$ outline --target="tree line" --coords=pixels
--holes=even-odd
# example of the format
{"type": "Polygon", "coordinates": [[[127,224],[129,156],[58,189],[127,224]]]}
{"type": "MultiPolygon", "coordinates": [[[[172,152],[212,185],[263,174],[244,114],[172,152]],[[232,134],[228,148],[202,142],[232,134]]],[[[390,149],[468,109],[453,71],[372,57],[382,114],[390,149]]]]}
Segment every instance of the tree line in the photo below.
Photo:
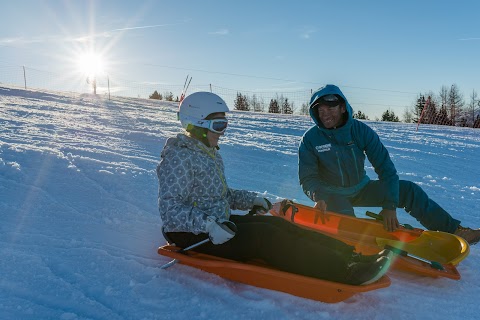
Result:
{"type": "MultiPolygon", "coordinates": [[[[410,123],[434,124],[441,125],[456,126],[480,128],[480,101],[474,89],[466,102],[459,88],[455,83],[448,87],[444,85],[437,94],[431,91],[419,94],[413,104],[413,107],[406,108],[403,117],[403,122],[410,123]]],[[[389,109],[382,114],[381,119],[375,120],[400,122],[398,116],[389,109]]],[[[353,116],[358,119],[368,119],[368,117],[359,110],[353,116]]]]}
{"type": "MultiPolygon", "coordinates": [[[[480,128],[480,101],[474,89],[466,102],[456,83],[448,87],[443,85],[437,94],[431,91],[423,93],[419,93],[411,107],[406,107],[401,121],[398,115],[390,108],[383,112],[381,118],[376,118],[375,121],[382,121],[414,123],[435,124],[454,126],[464,126],[480,128]]],[[[308,103],[303,103],[296,111],[294,102],[282,94],[276,93],[274,97],[269,101],[265,101],[264,97],[255,95],[249,96],[237,91],[233,106],[235,110],[273,113],[282,114],[291,114],[295,113],[308,115],[309,111],[308,103]]],[[[175,98],[171,92],[166,92],[162,95],[156,91],[148,97],[155,99],[179,102],[178,97],[175,98]]],[[[368,116],[360,110],[353,112],[353,118],[366,120],[370,120],[368,116]]]]}
{"type": "Polygon", "coordinates": [[[159,100],[172,101],[179,102],[179,100],[178,96],[174,99],[173,93],[171,92],[166,92],[162,95],[161,93],[160,95],[156,89],[149,97],[149,99],[155,99],[159,100]]]}
{"type": "Polygon", "coordinates": [[[431,92],[420,94],[417,98],[413,108],[405,111],[404,116],[405,122],[410,122],[430,124],[438,124],[442,125],[468,127],[480,128],[480,101],[475,90],[473,90],[470,96],[465,100],[457,85],[454,84],[449,87],[443,85],[438,93],[431,92]]]}
{"type": "Polygon", "coordinates": [[[294,103],[290,102],[288,98],[277,94],[275,98],[270,99],[268,106],[265,102],[263,98],[258,98],[254,93],[251,98],[239,92],[238,91],[236,97],[234,101],[234,110],[247,111],[264,112],[267,110],[268,113],[294,114],[294,103]]]}

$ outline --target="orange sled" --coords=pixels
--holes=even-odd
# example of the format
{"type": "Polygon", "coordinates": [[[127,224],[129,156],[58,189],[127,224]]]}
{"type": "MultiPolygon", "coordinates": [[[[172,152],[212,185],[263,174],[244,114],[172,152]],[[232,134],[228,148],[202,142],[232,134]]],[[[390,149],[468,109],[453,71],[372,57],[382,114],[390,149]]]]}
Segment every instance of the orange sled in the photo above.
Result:
{"type": "Polygon", "coordinates": [[[402,227],[393,232],[387,232],[380,221],[369,219],[361,219],[331,212],[323,214],[318,210],[301,204],[293,204],[289,199],[274,204],[270,214],[281,217],[291,222],[331,236],[351,245],[355,246],[357,252],[365,254],[375,254],[386,246],[398,253],[393,264],[394,268],[412,272],[422,275],[434,277],[444,277],[456,280],[460,280],[460,275],[455,266],[469,254],[469,245],[465,240],[452,234],[436,231],[427,231],[420,229],[410,230],[402,227]]]}
{"type": "Polygon", "coordinates": [[[244,263],[217,257],[192,251],[189,251],[181,253],[177,252],[180,248],[169,245],[158,248],[158,254],[170,257],[174,259],[178,259],[180,263],[197,268],[230,280],[254,286],[288,293],[296,296],[329,303],[335,303],[347,299],[357,293],[365,292],[387,287],[392,283],[388,276],[384,276],[374,283],[367,285],[355,286],[308,277],[281,271],[272,268],[258,263],[244,263]]]}

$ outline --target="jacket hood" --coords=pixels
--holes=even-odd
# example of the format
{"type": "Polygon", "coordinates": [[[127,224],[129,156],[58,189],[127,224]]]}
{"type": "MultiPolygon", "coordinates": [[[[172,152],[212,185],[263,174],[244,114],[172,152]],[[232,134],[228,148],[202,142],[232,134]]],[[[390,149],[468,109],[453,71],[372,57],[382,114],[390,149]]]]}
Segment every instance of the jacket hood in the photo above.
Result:
{"type": "Polygon", "coordinates": [[[322,87],[312,94],[309,104],[309,113],[311,117],[317,126],[325,130],[325,128],[322,123],[319,119],[318,116],[312,107],[317,100],[323,96],[332,94],[336,94],[342,97],[345,101],[347,115],[347,119],[346,124],[351,122],[353,111],[347,99],[342,92],[337,86],[330,84],[329,84],[322,87]]]}
{"type": "Polygon", "coordinates": [[[167,150],[171,148],[180,147],[187,147],[191,149],[193,149],[195,144],[195,142],[193,139],[189,139],[185,134],[178,134],[176,135],[178,136],[167,139],[164,149],[164,152],[166,148],[167,150]]]}
{"type": "Polygon", "coordinates": [[[210,150],[215,153],[216,149],[206,147],[202,142],[194,138],[188,136],[182,133],[181,133],[174,137],[168,138],[165,144],[164,148],[161,153],[162,157],[170,151],[170,150],[180,148],[186,148],[199,151],[204,149],[210,150]]]}

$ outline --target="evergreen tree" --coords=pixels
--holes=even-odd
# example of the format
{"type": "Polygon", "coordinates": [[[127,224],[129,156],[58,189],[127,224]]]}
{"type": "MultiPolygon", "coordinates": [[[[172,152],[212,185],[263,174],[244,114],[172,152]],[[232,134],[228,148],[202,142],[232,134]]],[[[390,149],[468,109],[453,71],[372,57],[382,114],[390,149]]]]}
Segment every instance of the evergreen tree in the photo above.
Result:
{"type": "Polygon", "coordinates": [[[425,101],[426,103],[425,96],[421,94],[419,94],[416,103],[414,107],[414,114],[413,121],[417,124],[421,116],[423,109],[425,106],[425,101]]]}
{"type": "Polygon", "coordinates": [[[430,92],[426,101],[425,105],[425,109],[423,112],[422,123],[431,124],[435,124],[437,120],[438,116],[437,111],[437,103],[435,98],[432,92],[430,92]]]}
{"type": "Polygon", "coordinates": [[[243,95],[239,92],[237,92],[237,94],[236,98],[234,102],[234,109],[237,110],[244,111],[248,111],[250,110],[249,106],[248,97],[245,95],[243,95]]]}
{"type": "Polygon", "coordinates": [[[368,116],[367,116],[360,110],[356,111],[358,112],[353,113],[353,118],[357,119],[368,120],[368,116]]]}
{"type": "Polygon", "coordinates": [[[288,101],[288,98],[286,98],[283,100],[282,109],[282,113],[285,114],[293,114],[293,111],[291,105],[288,101]]]}
{"type": "Polygon", "coordinates": [[[444,106],[442,107],[441,107],[436,120],[436,124],[445,125],[451,126],[453,123],[449,117],[448,115],[447,108],[448,107],[444,106]]]}
{"type": "Polygon", "coordinates": [[[276,99],[271,99],[269,106],[269,113],[280,113],[280,109],[278,103],[276,99]]]}
{"type": "Polygon", "coordinates": [[[459,90],[458,86],[454,83],[449,90],[448,99],[448,106],[450,110],[450,117],[452,121],[452,125],[456,125],[458,121],[459,122],[462,115],[462,111],[464,104],[463,97],[459,90]]]}
{"type": "Polygon", "coordinates": [[[163,98],[161,94],[160,94],[155,90],[153,94],[149,96],[149,99],[155,99],[162,100],[162,98],[163,98]]]}
{"type": "Polygon", "coordinates": [[[394,112],[387,109],[382,115],[382,117],[381,121],[398,122],[399,122],[399,120],[398,116],[396,116],[394,112]]]}

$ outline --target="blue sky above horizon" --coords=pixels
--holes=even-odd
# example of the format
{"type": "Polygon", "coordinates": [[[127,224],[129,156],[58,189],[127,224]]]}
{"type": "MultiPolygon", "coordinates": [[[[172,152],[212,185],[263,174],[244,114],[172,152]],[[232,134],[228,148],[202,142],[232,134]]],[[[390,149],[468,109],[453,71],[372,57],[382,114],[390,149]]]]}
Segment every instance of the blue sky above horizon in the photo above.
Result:
{"type": "Polygon", "coordinates": [[[105,73],[134,81],[140,81],[182,85],[188,73],[193,77],[193,83],[214,85],[238,90],[257,91],[281,90],[285,92],[315,89],[327,83],[337,84],[346,94],[355,110],[361,110],[372,118],[391,106],[398,113],[412,104],[418,94],[430,91],[437,93],[443,85],[457,84],[467,103],[473,90],[480,92],[479,67],[478,57],[480,49],[480,3],[473,1],[459,1],[455,3],[444,1],[287,1],[171,1],[20,1],[3,3],[0,15],[0,66],[25,66],[47,71],[62,72],[73,68],[82,53],[90,50],[103,55],[105,73]]]}

